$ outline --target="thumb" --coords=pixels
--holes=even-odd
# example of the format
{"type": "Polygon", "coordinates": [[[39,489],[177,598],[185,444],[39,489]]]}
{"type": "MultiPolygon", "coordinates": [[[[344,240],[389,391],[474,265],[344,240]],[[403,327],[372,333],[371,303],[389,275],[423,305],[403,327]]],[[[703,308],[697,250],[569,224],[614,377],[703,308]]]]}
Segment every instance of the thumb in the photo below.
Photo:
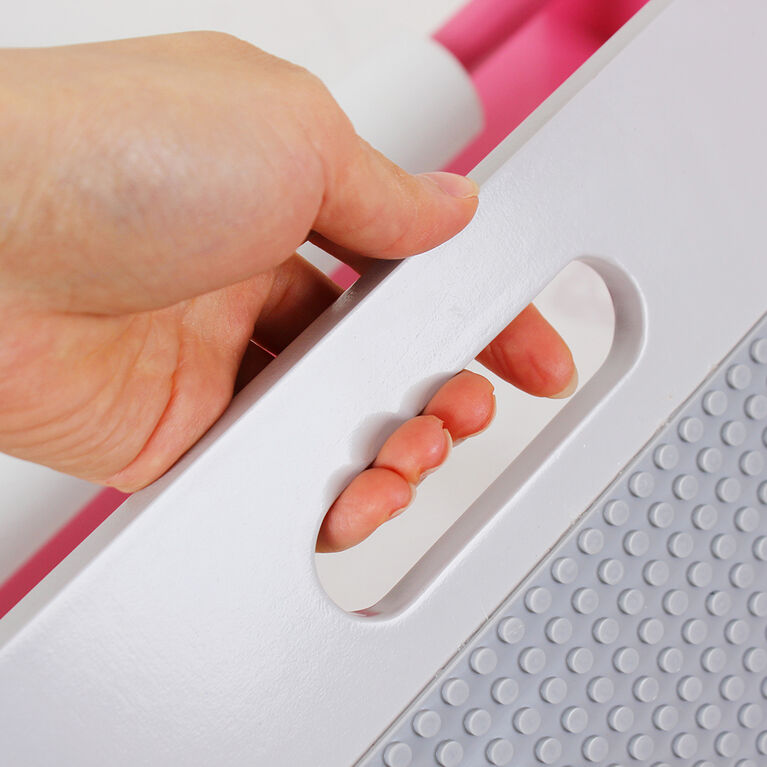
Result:
{"type": "Polygon", "coordinates": [[[413,175],[407,173],[355,134],[353,139],[335,147],[324,155],[326,183],[322,203],[314,223],[312,241],[343,259],[349,254],[396,259],[426,251],[448,239],[465,227],[476,211],[478,187],[472,180],[452,173],[438,172],[413,175]]]}

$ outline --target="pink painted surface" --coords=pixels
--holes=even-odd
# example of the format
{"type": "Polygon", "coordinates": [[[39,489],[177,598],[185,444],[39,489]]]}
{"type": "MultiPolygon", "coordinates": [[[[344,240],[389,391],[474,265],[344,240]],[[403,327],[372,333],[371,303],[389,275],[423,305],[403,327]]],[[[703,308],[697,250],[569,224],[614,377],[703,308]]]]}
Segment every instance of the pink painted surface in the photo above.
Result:
{"type": "MultiPolygon", "coordinates": [[[[490,34],[468,33],[471,40],[483,40],[490,48],[490,53],[484,57],[472,54],[475,64],[470,70],[485,110],[485,127],[482,133],[448,165],[448,170],[466,173],[482,159],[568,77],[647,1],[640,0],[552,0],[499,44],[490,34]]],[[[469,9],[477,7],[477,17],[484,23],[491,19],[490,4],[504,8],[508,0],[474,0],[462,13],[468,15],[469,9]]],[[[445,41],[450,46],[451,22],[436,34],[436,39],[445,41]]],[[[460,45],[456,55],[460,58],[467,55],[460,45]]],[[[508,6],[520,7],[513,1],[508,6]]]]}
{"type": "MultiPolygon", "coordinates": [[[[486,126],[482,134],[446,168],[464,174],[473,167],[570,75],[609,37],[644,4],[645,0],[530,0],[474,0],[435,34],[436,39],[453,51],[471,73],[486,110],[486,126]]],[[[0,618],[25,595],[118,507],[127,496],[112,489],[105,489],[94,498],[0,586],[0,618]]],[[[343,288],[349,287],[359,276],[354,270],[344,264],[330,275],[343,288]]]]}
{"type": "Polygon", "coordinates": [[[548,0],[475,0],[469,3],[446,23],[433,37],[453,53],[467,70],[471,72],[509,38],[546,4],[548,0]]]}
{"type": "Polygon", "coordinates": [[[74,549],[129,496],[111,488],[102,491],[60,529],[17,570],[4,582],[0,586],[0,618],[6,613],[74,549]]]}

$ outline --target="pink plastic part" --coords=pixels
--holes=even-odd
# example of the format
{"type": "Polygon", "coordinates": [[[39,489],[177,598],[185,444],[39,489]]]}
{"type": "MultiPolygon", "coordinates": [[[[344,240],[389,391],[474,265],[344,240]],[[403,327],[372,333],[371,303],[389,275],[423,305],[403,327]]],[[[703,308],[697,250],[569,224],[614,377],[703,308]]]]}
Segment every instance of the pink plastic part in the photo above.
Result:
{"type": "Polygon", "coordinates": [[[100,492],[4,582],[0,584],[0,618],[6,613],[57,565],[69,554],[129,496],[114,489],[110,488],[100,492]]]}
{"type": "Polygon", "coordinates": [[[452,52],[468,71],[472,71],[540,10],[550,0],[473,0],[448,21],[433,37],[452,52]]]}
{"type": "Polygon", "coordinates": [[[478,138],[451,162],[447,170],[466,174],[474,166],[543,101],[644,4],[647,0],[612,0],[608,4],[602,0],[554,0],[487,57],[471,73],[485,110],[485,128],[478,138]]]}

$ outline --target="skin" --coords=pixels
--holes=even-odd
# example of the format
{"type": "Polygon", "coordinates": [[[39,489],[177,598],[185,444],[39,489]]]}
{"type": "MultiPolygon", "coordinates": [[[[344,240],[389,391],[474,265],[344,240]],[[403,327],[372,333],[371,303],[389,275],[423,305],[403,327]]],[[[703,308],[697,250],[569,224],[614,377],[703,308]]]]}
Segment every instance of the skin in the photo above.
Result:
{"type": "MultiPolygon", "coordinates": [[[[308,238],[362,271],[372,258],[402,258],[428,250],[462,230],[477,209],[477,186],[451,173],[410,176],[362,141],[320,81],[304,70],[221,33],[189,33],[60,48],[0,50],[0,355],[0,451],[125,491],[138,490],[164,473],[219,418],[232,396],[340,295],[339,287],[294,252],[308,238]]],[[[419,479],[443,463],[452,445],[487,427],[495,410],[493,388],[485,378],[464,370],[444,385],[419,416],[399,426],[382,447],[373,465],[355,478],[327,512],[317,544],[319,551],[335,551],[355,544],[409,504],[419,479]]],[[[477,358],[511,384],[540,396],[568,395],[577,381],[570,351],[532,305],[519,315],[477,358]]]]}

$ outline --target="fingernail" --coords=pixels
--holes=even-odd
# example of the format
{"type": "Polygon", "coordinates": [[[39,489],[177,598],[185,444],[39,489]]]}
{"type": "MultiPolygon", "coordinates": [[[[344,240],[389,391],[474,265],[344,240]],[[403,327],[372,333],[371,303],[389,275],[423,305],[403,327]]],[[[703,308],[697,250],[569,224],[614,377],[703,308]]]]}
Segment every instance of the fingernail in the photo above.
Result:
{"type": "Polygon", "coordinates": [[[573,374],[567,386],[562,391],[557,394],[549,396],[553,399],[560,399],[570,397],[576,390],[579,382],[579,378],[577,368],[574,368],[573,374]]]}
{"type": "Polygon", "coordinates": [[[464,437],[452,441],[452,443],[455,448],[467,439],[474,437],[486,431],[493,423],[497,409],[497,400],[493,395],[492,406],[492,410],[489,418],[486,424],[482,428],[475,432],[464,436],[464,437]]]}
{"type": "Polygon", "coordinates": [[[453,443],[450,433],[447,429],[443,428],[443,434],[445,442],[445,452],[444,456],[439,464],[422,472],[419,478],[419,483],[425,478],[439,469],[445,462],[449,456],[452,449],[453,443]]]}
{"type": "Polygon", "coordinates": [[[409,501],[406,505],[391,512],[387,519],[387,521],[391,520],[397,517],[403,513],[410,506],[414,500],[416,495],[416,487],[413,483],[409,483],[411,488],[411,497],[409,501]]]}
{"type": "Polygon", "coordinates": [[[461,175],[445,172],[431,172],[419,174],[419,177],[437,185],[441,191],[453,197],[464,199],[478,196],[479,191],[479,187],[473,180],[461,175]]]}

